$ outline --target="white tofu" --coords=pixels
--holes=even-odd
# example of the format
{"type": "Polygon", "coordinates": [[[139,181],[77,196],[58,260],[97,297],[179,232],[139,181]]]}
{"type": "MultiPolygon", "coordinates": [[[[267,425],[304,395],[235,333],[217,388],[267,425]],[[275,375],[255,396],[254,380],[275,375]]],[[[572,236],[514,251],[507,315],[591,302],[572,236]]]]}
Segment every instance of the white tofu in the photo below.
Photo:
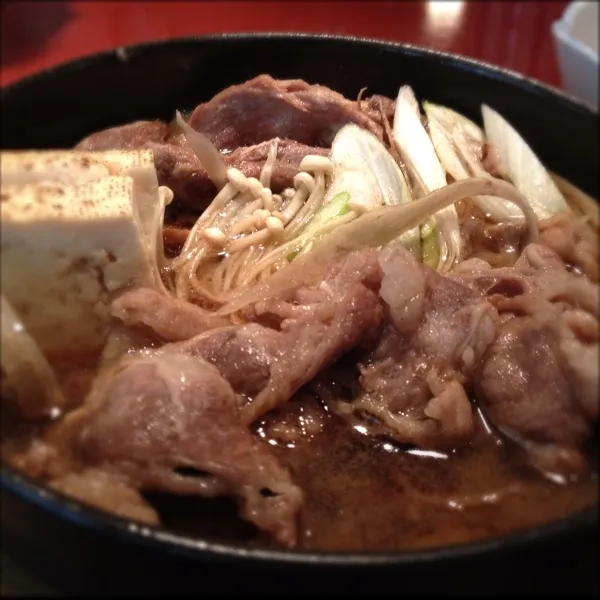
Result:
{"type": "Polygon", "coordinates": [[[88,153],[51,151],[52,152],[2,154],[2,183],[0,255],[2,292],[21,318],[27,330],[46,354],[50,356],[95,353],[103,347],[110,323],[109,302],[116,291],[130,285],[160,287],[156,264],[156,232],[152,224],[157,210],[162,211],[165,193],[159,189],[151,152],[124,152],[88,153]]]}
{"type": "Polygon", "coordinates": [[[131,151],[116,151],[93,152],[57,150],[48,151],[13,151],[0,153],[0,172],[2,176],[2,187],[9,186],[21,186],[32,183],[53,181],[73,185],[83,184],[92,181],[111,175],[127,175],[130,169],[147,171],[156,178],[153,155],[151,150],[131,151]]]}

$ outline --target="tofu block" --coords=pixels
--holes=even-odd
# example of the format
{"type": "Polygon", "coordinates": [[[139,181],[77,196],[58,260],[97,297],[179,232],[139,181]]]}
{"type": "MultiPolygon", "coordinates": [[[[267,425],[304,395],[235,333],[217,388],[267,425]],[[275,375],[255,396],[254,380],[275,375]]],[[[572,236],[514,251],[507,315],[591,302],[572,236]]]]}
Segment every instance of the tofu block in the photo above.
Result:
{"type": "Polygon", "coordinates": [[[110,324],[109,302],[117,291],[131,285],[159,288],[162,284],[158,275],[156,215],[162,213],[168,194],[158,184],[151,152],[52,152],[2,154],[0,273],[2,293],[11,304],[29,333],[46,355],[53,357],[79,355],[98,352],[103,347],[110,324]]]}
{"type": "Polygon", "coordinates": [[[73,185],[84,184],[111,175],[128,175],[130,170],[147,171],[156,178],[153,154],[151,150],[90,152],[57,150],[47,151],[17,151],[0,153],[0,172],[2,176],[2,186],[22,186],[33,183],[53,181],[73,185]]]}

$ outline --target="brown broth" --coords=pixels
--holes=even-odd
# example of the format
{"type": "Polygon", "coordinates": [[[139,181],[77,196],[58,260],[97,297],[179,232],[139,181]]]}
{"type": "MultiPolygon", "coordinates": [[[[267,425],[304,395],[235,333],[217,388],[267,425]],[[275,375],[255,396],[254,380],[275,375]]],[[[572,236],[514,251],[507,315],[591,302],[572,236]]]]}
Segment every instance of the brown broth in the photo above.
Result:
{"type": "Polygon", "coordinates": [[[290,468],[296,482],[305,492],[305,506],[302,515],[302,548],[325,550],[379,550],[438,546],[491,537],[553,520],[578,511],[598,501],[596,475],[579,482],[561,485],[549,481],[524,464],[518,452],[493,436],[487,436],[470,446],[445,458],[436,457],[435,453],[413,453],[364,436],[332,417],[321,434],[293,449],[276,448],[276,453],[290,468]]]}
{"type": "MultiPolygon", "coordinates": [[[[300,535],[298,547],[302,549],[332,551],[387,550],[434,547],[494,537],[569,516],[598,502],[598,486],[595,472],[581,481],[560,485],[550,481],[525,464],[518,450],[490,435],[445,458],[422,452],[413,453],[356,432],[335,416],[327,417],[323,431],[310,439],[303,439],[291,448],[281,445],[269,445],[282,463],[290,469],[294,481],[303,490],[305,502],[300,517],[300,535]]],[[[148,497],[160,514],[165,526],[182,533],[219,541],[244,542],[254,545],[271,546],[275,544],[238,518],[235,504],[227,500],[205,500],[153,494],[148,497]]]]}

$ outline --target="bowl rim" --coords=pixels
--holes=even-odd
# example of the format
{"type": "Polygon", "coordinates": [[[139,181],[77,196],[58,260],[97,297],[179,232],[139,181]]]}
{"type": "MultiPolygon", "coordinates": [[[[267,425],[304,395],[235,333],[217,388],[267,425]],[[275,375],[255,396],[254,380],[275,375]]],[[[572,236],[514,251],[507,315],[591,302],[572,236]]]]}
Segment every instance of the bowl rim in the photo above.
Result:
{"type": "Polygon", "coordinates": [[[51,77],[58,73],[67,73],[92,66],[96,63],[115,57],[126,62],[128,54],[145,53],[155,51],[168,46],[220,43],[224,41],[235,41],[247,42],[269,40],[280,42],[288,40],[296,41],[317,42],[323,41],[359,44],[407,52],[417,56],[437,59],[450,66],[461,69],[469,68],[478,70],[480,74],[495,77],[507,83],[518,84],[531,92],[558,100],[573,109],[581,110],[594,116],[597,116],[586,104],[566,91],[507,67],[500,66],[468,56],[407,43],[386,40],[379,38],[323,33],[266,31],[262,32],[234,32],[207,34],[195,36],[183,36],[147,41],[84,54],[78,57],[60,62],[28,75],[1,87],[2,95],[13,93],[35,80],[51,77]]]}
{"type": "Polygon", "coordinates": [[[257,562],[265,561],[292,566],[362,566],[422,564],[452,559],[470,558],[500,551],[510,552],[526,546],[531,550],[533,546],[545,545],[552,541],[588,534],[598,527],[598,505],[593,505],[575,513],[540,525],[527,527],[502,536],[435,547],[389,550],[332,551],[261,547],[242,543],[226,543],[186,535],[158,526],[139,524],[73,499],[58,491],[38,483],[30,477],[9,466],[1,460],[0,489],[9,491],[21,499],[41,509],[49,515],[94,532],[116,537],[140,546],[190,558],[216,558],[257,562]]]}
{"type": "MultiPolygon", "coordinates": [[[[278,548],[273,549],[242,544],[218,542],[185,535],[159,526],[142,525],[74,500],[18,471],[1,459],[0,488],[41,509],[49,515],[93,531],[116,537],[134,544],[193,558],[217,558],[257,562],[264,561],[293,566],[332,566],[403,565],[472,557],[501,550],[512,550],[589,532],[598,525],[598,504],[550,522],[525,528],[502,536],[441,546],[410,549],[358,551],[324,551],[278,548]]],[[[248,43],[267,40],[278,42],[293,41],[356,44],[390,50],[427,59],[440,61],[450,68],[474,70],[481,76],[496,78],[533,94],[551,99],[566,109],[598,118],[586,105],[563,91],[517,72],[466,56],[404,43],[364,37],[294,32],[253,32],[249,33],[229,33],[179,37],[145,42],[92,53],[58,64],[29,75],[1,88],[3,99],[32,83],[61,74],[69,74],[116,57],[125,61],[128,54],[159,52],[162,48],[179,45],[202,46],[230,41],[248,43]]]]}

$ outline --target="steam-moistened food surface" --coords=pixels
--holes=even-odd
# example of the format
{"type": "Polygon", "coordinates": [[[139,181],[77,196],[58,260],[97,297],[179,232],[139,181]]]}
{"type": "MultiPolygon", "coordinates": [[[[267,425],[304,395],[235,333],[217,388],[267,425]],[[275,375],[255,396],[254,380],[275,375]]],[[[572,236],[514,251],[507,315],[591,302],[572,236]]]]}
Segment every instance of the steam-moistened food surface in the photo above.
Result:
{"type": "Polygon", "coordinates": [[[494,108],[482,106],[482,127],[448,107],[418,101],[411,87],[402,85],[396,99],[364,93],[350,100],[324,86],[263,76],[226,89],[183,115],[176,110],[172,122],[142,121],[91,134],[72,150],[2,152],[2,443],[5,462],[58,492],[122,517],[211,539],[295,548],[347,550],[431,547],[497,536],[571,515],[597,502],[598,353],[598,206],[594,200],[544,167],[528,143],[494,108]]]}

